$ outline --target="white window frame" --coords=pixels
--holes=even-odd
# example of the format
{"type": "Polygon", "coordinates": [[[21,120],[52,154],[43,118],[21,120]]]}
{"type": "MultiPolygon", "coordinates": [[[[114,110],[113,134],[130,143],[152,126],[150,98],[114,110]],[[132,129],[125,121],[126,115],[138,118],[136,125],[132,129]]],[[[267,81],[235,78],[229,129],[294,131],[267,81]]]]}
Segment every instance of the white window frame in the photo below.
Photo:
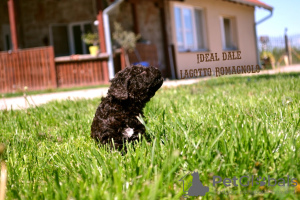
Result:
{"type": "MultiPolygon", "coordinates": [[[[93,22],[91,21],[82,21],[78,22],[75,22],[67,24],[66,23],[56,24],[51,24],[49,27],[50,43],[53,47],[53,36],[52,27],[55,26],[66,26],[68,31],[68,35],[69,49],[69,53],[70,55],[75,54],[75,46],[73,34],[72,27],[78,25],[80,25],[82,31],[84,34],[84,25],[87,24],[91,24],[93,27],[93,22]]],[[[83,54],[87,54],[88,52],[88,51],[85,44],[83,40],[82,39],[83,53],[83,54]]]]}
{"type": "Polygon", "coordinates": [[[70,55],[71,51],[71,45],[70,41],[71,43],[69,36],[70,35],[69,30],[69,25],[65,23],[53,23],[55,24],[50,24],[49,29],[50,37],[49,35],[50,41],[50,45],[54,46],[53,35],[53,29],[51,29],[55,26],[66,26],[67,28],[68,36],[69,52],[70,55]]]}
{"type": "Polygon", "coordinates": [[[12,43],[11,39],[12,41],[10,30],[10,25],[8,24],[3,24],[2,27],[2,37],[3,45],[4,49],[2,50],[6,51],[11,50],[13,47],[12,48],[12,43]],[[6,43],[6,36],[8,36],[9,37],[10,49],[9,48],[6,43]]]}
{"type": "MultiPolygon", "coordinates": [[[[175,12],[175,8],[179,8],[181,12],[181,19],[183,39],[183,44],[184,48],[179,50],[178,48],[178,50],[183,52],[190,51],[208,50],[206,48],[206,38],[205,17],[204,10],[203,8],[186,5],[182,4],[177,4],[176,2],[173,7],[173,11],[175,30],[176,35],[177,35],[177,30],[175,12]],[[188,9],[191,11],[192,17],[193,38],[194,43],[192,49],[187,45],[186,37],[185,33],[186,33],[184,20],[182,14],[182,10],[184,9],[188,9]],[[203,48],[198,49],[198,44],[199,42],[197,36],[197,29],[195,19],[195,12],[196,8],[197,10],[201,10],[202,14],[202,16],[200,20],[202,21],[202,27],[199,28],[202,30],[202,35],[199,37],[202,37],[203,43],[203,48]]],[[[177,36],[176,37],[176,39],[177,49],[179,45],[178,46],[177,36]]]]}
{"type": "MultiPolygon", "coordinates": [[[[93,22],[91,21],[80,21],[82,22],[78,22],[70,23],[68,28],[69,32],[68,30],[69,38],[69,42],[70,46],[71,54],[75,54],[75,46],[72,27],[75,26],[76,26],[80,25],[81,31],[83,34],[87,34],[84,31],[84,25],[87,24],[92,24],[93,27],[93,22]]],[[[86,45],[82,39],[83,53],[83,54],[87,54],[88,52],[86,46],[86,45]]]]}
{"type": "Polygon", "coordinates": [[[238,50],[237,35],[237,33],[235,25],[235,17],[229,16],[221,16],[220,18],[221,32],[222,42],[222,46],[223,50],[238,50]],[[224,19],[229,19],[230,21],[230,42],[233,47],[227,47],[226,44],[225,28],[224,23],[224,19]]]}

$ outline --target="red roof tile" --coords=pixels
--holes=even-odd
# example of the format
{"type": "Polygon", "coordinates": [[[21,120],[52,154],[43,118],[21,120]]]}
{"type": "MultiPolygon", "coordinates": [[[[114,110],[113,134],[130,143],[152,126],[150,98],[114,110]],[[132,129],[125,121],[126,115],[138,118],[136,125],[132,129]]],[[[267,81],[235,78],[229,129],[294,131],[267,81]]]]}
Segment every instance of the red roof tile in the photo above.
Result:
{"type": "Polygon", "coordinates": [[[239,3],[252,6],[262,7],[266,9],[271,11],[272,9],[273,11],[273,7],[262,2],[258,0],[226,0],[229,1],[239,3]]]}

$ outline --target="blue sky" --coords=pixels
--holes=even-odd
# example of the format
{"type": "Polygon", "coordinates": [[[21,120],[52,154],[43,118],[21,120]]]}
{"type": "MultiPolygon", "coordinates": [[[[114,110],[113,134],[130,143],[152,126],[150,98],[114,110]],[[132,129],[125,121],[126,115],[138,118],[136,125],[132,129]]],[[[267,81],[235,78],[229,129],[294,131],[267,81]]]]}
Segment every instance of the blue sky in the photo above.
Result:
{"type": "MultiPolygon", "coordinates": [[[[284,34],[285,27],[289,28],[288,29],[288,35],[300,34],[300,0],[259,0],[273,7],[273,16],[265,21],[257,25],[257,35],[259,36],[263,35],[276,36],[280,36],[284,34]]],[[[269,15],[269,11],[262,8],[256,8],[255,14],[256,22],[263,18],[269,15]]]]}

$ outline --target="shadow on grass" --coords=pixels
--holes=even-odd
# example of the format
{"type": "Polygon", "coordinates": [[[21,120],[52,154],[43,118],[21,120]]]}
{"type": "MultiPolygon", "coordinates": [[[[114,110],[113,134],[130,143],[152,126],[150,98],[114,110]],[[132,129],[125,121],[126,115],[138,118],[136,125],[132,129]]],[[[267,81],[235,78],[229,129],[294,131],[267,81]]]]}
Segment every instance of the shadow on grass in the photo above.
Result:
{"type": "Polygon", "coordinates": [[[300,72],[292,72],[290,73],[269,74],[265,74],[254,76],[243,76],[239,77],[233,76],[227,75],[229,76],[224,76],[208,80],[203,83],[199,82],[198,84],[203,84],[207,86],[218,86],[222,85],[231,84],[249,83],[254,81],[254,82],[263,80],[280,79],[296,78],[300,78],[300,72]]]}

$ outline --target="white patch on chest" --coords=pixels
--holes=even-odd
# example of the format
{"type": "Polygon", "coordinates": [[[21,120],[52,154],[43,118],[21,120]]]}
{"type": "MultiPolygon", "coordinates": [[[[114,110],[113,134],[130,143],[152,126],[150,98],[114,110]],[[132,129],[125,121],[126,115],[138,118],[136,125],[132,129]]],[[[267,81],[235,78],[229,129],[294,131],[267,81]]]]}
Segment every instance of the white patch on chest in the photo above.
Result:
{"type": "Polygon", "coordinates": [[[133,135],[134,131],[134,129],[132,128],[127,128],[122,132],[124,133],[122,133],[124,138],[128,139],[129,138],[133,135]]]}

